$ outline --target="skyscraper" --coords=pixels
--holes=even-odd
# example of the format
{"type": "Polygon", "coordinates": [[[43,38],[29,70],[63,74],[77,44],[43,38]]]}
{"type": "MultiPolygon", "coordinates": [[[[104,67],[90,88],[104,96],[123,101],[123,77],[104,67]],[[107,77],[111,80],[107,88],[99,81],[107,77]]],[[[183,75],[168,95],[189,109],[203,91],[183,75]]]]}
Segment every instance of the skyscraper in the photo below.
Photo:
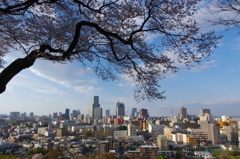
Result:
{"type": "Polygon", "coordinates": [[[118,101],[116,104],[116,117],[118,118],[122,116],[122,117],[125,116],[125,107],[124,103],[118,101]]]}
{"type": "Polygon", "coordinates": [[[98,107],[94,108],[94,118],[92,119],[101,119],[102,117],[102,108],[101,107],[98,107]]]}
{"type": "Polygon", "coordinates": [[[183,107],[182,106],[179,110],[179,116],[181,119],[186,118],[187,118],[187,108],[183,107]]]}
{"type": "Polygon", "coordinates": [[[137,112],[137,108],[132,108],[131,112],[131,116],[134,117],[135,117],[135,113],[137,112]]]}
{"type": "Polygon", "coordinates": [[[73,117],[77,117],[79,115],[77,110],[73,110],[72,115],[73,117]]]}
{"type": "Polygon", "coordinates": [[[106,109],[108,110],[105,110],[105,117],[107,118],[110,114],[110,109],[106,109]]]}
{"type": "Polygon", "coordinates": [[[67,120],[71,119],[69,117],[69,113],[70,113],[68,108],[66,109],[65,110],[65,119],[67,120]]]}
{"type": "Polygon", "coordinates": [[[100,108],[99,100],[99,96],[93,96],[91,100],[91,103],[89,107],[89,116],[93,118],[91,119],[94,119],[98,118],[98,119],[102,118],[102,108],[100,108]]]}
{"type": "Polygon", "coordinates": [[[140,116],[140,118],[145,118],[146,120],[149,116],[148,113],[148,109],[145,109],[143,108],[139,110],[140,116]]]}

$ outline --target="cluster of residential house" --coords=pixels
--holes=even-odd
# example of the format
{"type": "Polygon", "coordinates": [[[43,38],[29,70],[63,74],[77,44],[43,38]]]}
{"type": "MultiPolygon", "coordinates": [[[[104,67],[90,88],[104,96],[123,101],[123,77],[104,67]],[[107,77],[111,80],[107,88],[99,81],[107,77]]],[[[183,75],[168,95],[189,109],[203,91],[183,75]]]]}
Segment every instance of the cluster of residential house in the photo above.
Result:
{"type": "Polygon", "coordinates": [[[213,147],[221,147],[225,149],[229,149],[235,146],[239,140],[239,131],[238,126],[239,122],[239,118],[233,119],[226,117],[215,119],[208,113],[204,113],[198,118],[167,118],[161,117],[133,118],[129,117],[115,118],[111,116],[102,119],[92,120],[88,116],[80,115],[72,120],[53,119],[45,116],[32,119],[26,118],[20,121],[15,121],[16,126],[9,124],[0,125],[0,151],[14,149],[15,153],[23,154],[30,149],[41,147],[49,150],[55,148],[59,148],[64,151],[66,156],[73,156],[77,154],[82,154],[83,156],[96,155],[100,155],[105,152],[111,152],[120,157],[131,158],[157,158],[158,155],[163,154],[172,157],[177,153],[181,152],[187,156],[194,156],[194,158],[205,158],[210,159],[215,158],[207,150],[213,147]]]}

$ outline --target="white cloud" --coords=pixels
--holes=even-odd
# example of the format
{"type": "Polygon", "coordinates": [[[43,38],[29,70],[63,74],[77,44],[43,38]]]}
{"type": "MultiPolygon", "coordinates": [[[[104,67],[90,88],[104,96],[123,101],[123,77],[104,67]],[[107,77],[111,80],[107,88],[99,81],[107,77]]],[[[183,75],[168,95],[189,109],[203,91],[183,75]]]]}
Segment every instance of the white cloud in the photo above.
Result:
{"type": "Polygon", "coordinates": [[[90,70],[89,68],[85,69],[81,68],[78,68],[76,64],[72,63],[63,64],[57,63],[52,64],[52,62],[48,61],[38,60],[30,69],[30,71],[40,76],[48,79],[62,85],[66,87],[71,87],[76,91],[84,93],[90,93],[97,90],[101,90],[103,88],[96,87],[94,86],[98,83],[96,79],[91,79],[89,80],[85,79],[87,72],[88,74],[90,70]]]}
{"type": "Polygon", "coordinates": [[[199,64],[200,65],[196,65],[189,70],[192,72],[197,72],[202,70],[205,69],[213,67],[217,66],[216,65],[216,61],[215,60],[211,60],[211,61],[204,62],[199,64]]]}
{"type": "Polygon", "coordinates": [[[20,74],[16,76],[15,76],[10,82],[8,87],[12,87],[13,88],[12,91],[14,91],[14,87],[12,86],[15,86],[27,88],[34,91],[47,94],[51,94],[66,95],[70,95],[55,87],[48,84],[35,79],[25,75],[20,74]]]}

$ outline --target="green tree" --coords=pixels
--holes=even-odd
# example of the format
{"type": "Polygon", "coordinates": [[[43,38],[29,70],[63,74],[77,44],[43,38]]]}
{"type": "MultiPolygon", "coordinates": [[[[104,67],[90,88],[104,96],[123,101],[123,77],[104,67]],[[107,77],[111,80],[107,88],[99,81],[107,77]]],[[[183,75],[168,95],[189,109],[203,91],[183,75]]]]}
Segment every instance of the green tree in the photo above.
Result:
{"type": "Polygon", "coordinates": [[[161,154],[157,156],[157,159],[168,159],[168,155],[167,157],[165,154],[161,154]]]}
{"type": "Polygon", "coordinates": [[[28,150],[27,154],[31,155],[36,154],[40,154],[41,153],[43,155],[47,153],[49,151],[43,148],[37,147],[39,148],[34,148],[30,150],[28,150]]]}
{"type": "Polygon", "coordinates": [[[10,154],[14,154],[14,150],[13,148],[10,152],[10,154]]]}
{"type": "Polygon", "coordinates": [[[218,37],[216,37],[212,31],[205,33],[199,33],[199,24],[195,22],[196,7],[199,0],[170,1],[160,0],[88,0],[84,1],[78,0],[67,0],[63,1],[57,0],[2,0],[0,8],[0,28],[1,32],[0,41],[0,68],[5,63],[2,57],[14,49],[21,50],[18,52],[24,52],[26,56],[15,60],[0,73],[0,93],[4,92],[9,81],[22,70],[31,67],[37,59],[42,59],[60,63],[75,62],[79,62],[84,69],[89,67],[102,79],[106,81],[111,80],[117,80],[123,75],[132,79],[136,86],[135,97],[137,100],[146,99],[152,100],[165,98],[158,81],[162,79],[168,71],[174,72],[178,72],[178,62],[185,64],[187,67],[191,67],[193,63],[198,63],[203,60],[209,58],[213,52],[212,48],[217,46],[218,37]],[[148,35],[154,35],[159,37],[157,44],[147,40],[148,35]],[[176,56],[176,62],[171,57],[172,55],[176,56]]]}
{"type": "Polygon", "coordinates": [[[2,152],[3,155],[7,154],[6,153],[6,148],[4,148],[2,152]]]}
{"type": "Polygon", "coordinates": [[[0,159],[17,159],[17,157],[12,155],[0,154],[0,159]]]}
{"type": "Polygon", "coordinates": [[[226,150],[225,151],[221,151],[219,155],[219,159],[230,159],[231,158],[231,154],[230,151],[226,150]]]}
{"type": "Polygon", "coordinates": [[[82,131],[82,135],[83,135],[87,138],[91,136],[92,136],[92,131],[90,130],[84,130],[82,131]]]}

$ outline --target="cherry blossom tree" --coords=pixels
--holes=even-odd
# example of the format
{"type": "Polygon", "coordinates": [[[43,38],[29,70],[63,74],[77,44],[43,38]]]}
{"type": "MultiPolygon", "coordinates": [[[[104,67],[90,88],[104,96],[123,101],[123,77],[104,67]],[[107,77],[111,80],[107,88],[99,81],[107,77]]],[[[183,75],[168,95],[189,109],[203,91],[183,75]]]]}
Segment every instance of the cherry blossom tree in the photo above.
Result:
{"type": "Polygon", "coordinates": [[[144,99],[166,99],[163,95],[164,91],[160,90],[159,80],[163,79],[165,74],[170,71],[177,72],[178,70],[176,63],[182,63],[191,68],[193,62],[198,63],[208,58],[212,53],[212,48],[216,47],[217,41],[219,37],[215,36],[214,32],[200,33],[198,25],[194,18],[196,11],[196,6],[199,0],[23,0],[0,0],[0,43],[1,68],[4,64],[2,57],[14,49],[26,54],[25,58],[18,58],[0,72],[0,93],[4,92],[7,84],[11,79],[23,69],[31,67],[37,59],[42,59],[61,63],[77,61],[85,68],[90,68],[103,80],[117,80],[121,74],[128,78],[132,78],[136,87],[134,95],[137,100],[144,99]],[[151,35],[157,36],[157,42],[152,43],[146,39],[151,35]],[[169,54],[175,55],[176,59],[171,59],[169,54]]]}
{"type": "Polygon", "coordinates": [[[205,12],[203,13],[210,15],[205,18],[208,22],[211,22],[211,24],[225,26],[227,30],[233,28],[238,28],[239,30],[240,24],[240,16],[239,18],[240,10],[240,1],[238,0],[211,0],[205,12]]]}

